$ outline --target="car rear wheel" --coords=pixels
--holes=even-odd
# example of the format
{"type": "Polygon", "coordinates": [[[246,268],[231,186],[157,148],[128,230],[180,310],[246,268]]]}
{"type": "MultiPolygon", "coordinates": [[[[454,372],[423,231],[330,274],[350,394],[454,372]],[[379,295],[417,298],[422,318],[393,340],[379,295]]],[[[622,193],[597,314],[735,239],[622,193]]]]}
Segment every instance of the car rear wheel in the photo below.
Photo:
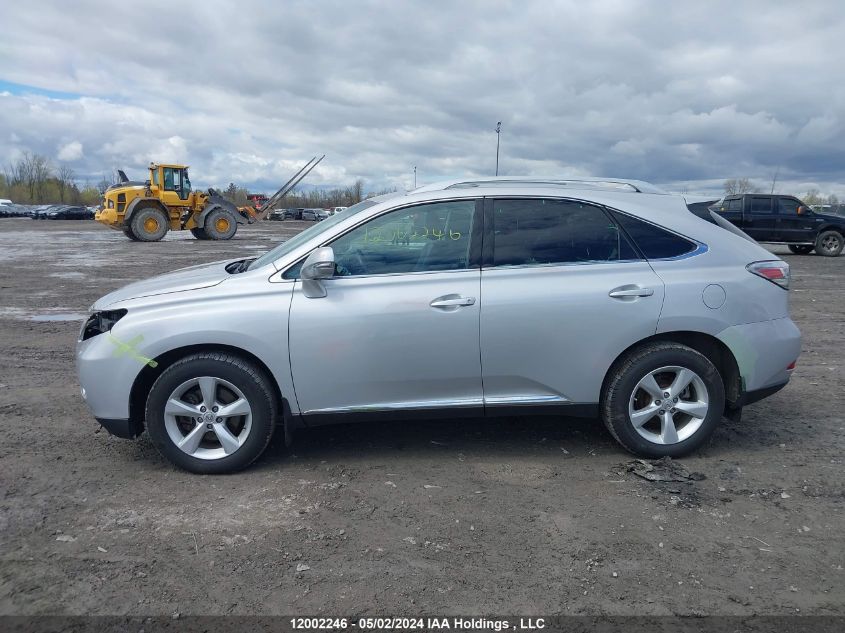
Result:
{"type": "Polygon", "coordinates": [[[835,230],[822,231],[818,237],[816,242],[815,249],[817,253],[824,256],[833,257],[837,256],[842,252],[845,241],[842,234],[835,230]]]}
{"type": "Polygon", "coordinates": [[[210,240],[227,240],[233,238],[237,230],[237,221],[234,215],[226,209],[219,208],[210,212],[206,217],[203,229],[210,240]]]}
{"type": "Polygon", "coordinates": [[[233,472],[247,467],[264,452],[272,436],[276,414],[276,406],[270,379],[258,368],[240,358],[221,353],[198,353],[187,357],[168,367],[155,382],[147,400],[146,423],[152,441],[164,456],[179,467],[195,473],[212,474],[233,472]]]}
{"type": "Polygon", "coordinates": [[[789,248],[792,253],[800,255],[805,255],[811,253],[815,247],[812,245],[789,245],[789,248]]]}
{"type": "Polygon", "coordinates": [[[167,218],[161,210],[153,207],[146,207],[135,211],[131,218],[130,229],[139,241],[151,242],[154,241],[160,241],[166,234],[169,228],[167,218]]]}
{"type": "Polygon", "coordinates": [[[614,365],[607,379],[602,399],[602,415],[606,426],[617,441],[629,451],[639,456],[656,458],[666,456],[677,457],[690,453],[703,445],[715,429],[722,416],[725,402],[723,381],[716,367],[704,355],[682,344],[669,342],[645,345],[633,351],[614,365]]]}

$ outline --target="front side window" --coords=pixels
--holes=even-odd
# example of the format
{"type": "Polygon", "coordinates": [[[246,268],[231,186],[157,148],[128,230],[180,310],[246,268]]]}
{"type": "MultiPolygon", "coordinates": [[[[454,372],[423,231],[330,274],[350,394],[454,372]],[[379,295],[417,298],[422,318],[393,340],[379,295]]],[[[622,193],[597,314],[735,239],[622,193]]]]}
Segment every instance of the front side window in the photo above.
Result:
{"type": "Polygon", "coordinates": [[[400,209],[380,216],[354,229],[329,244],[334,250],[337,276],[351,276],[456,270],[470,268],[470,240],[473,227],[475,200],[456,201],[432,203],[400,209]]]}
{"type": "Polygon", "coordinates": [[[741,199],[733,199],[729,201],[727,209],[730,211],[740,212],[742,209],[742,203],[741,199]]]}
{"type": "Polygon", "coordinates": [[[167,167],[164,170],[164,189],[167,191],[181,191],[181,170],[167,167]]]}
{"type": "Polygon", "coordinates": [[[800,203],[794,199],[780,198],[778,201],[778,207],[780,214],[785,215],[797,215],[800,203]]]}
{"type": "Polygon", "coordinates": [[[598,207],[580,202],[548,199],[524,199],[520,200],[494,200],[493,205],[493,266],[506,266],[540,265],[639,259],[616,224],[598,207]]]}

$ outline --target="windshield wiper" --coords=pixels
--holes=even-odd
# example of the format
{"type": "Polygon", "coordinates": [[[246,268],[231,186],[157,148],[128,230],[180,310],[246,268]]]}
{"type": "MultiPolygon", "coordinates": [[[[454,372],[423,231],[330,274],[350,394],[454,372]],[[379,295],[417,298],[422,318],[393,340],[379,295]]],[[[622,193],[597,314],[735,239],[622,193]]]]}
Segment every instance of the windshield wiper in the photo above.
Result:
{"type": "Polygon", "coordinates": [[[226,270],[231,274],[236,274],[241,273],[247,270],[249,266],[256,258],[251,258],[232,262],[226,266],[226,270]]]}

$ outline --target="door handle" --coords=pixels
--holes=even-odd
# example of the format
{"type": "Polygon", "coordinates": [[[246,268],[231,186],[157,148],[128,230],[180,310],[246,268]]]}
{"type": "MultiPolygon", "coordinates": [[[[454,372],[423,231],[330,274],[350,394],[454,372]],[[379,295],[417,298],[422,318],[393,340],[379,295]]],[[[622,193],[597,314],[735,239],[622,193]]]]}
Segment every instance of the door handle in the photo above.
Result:
{"type": "Polygon", "coordinates": [[[609,291],[608,296],[614,298],[641,297],[653,296],[654,292],[653,288],[633,287],[622,287],[609,291]]]}
{"type": "Polygon", "coordinates": [[[450,308],[474,305],[476,300],[475,297],[463,297],[451,295],[447,295],[442,297],[439,297],[431,301],[430,306],[436,308],[450,308]]]}

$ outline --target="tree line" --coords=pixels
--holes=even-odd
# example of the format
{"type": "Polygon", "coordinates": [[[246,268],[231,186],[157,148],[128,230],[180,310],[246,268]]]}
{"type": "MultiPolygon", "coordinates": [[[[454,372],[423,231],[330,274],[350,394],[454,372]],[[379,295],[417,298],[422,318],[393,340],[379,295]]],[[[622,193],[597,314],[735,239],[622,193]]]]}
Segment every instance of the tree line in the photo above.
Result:
{"type": "MultiPolygon", "coordinates": [[[[18,204],[67,204],[91,206],[98,204],[105,190],[119,181],[115,170],[109,170],[95,185],[87,181],[81,184],[72,168],[63,164],[56,165],[43,155],[25,152],[22,157],[6,166],[0,174],[0,198],[9,199],[18,204]]],[[[364,181],[359,179],[349,186],[288,193],[275,207],[319,207],[352,206],[367,197],[389,192],[388,190],[364,194],[364,181]]],[[[246,188],[231,183],[220,193],[239,206],[247,205],[249,192],[246,188]]]]}
{"type": "Polygon", "coordinates": [[[102,181],[95,186],[87,182],[80,185],[72,168],[64,164],[55,165],[45,156],[25,152],[21,158],[5,167],[0,175],[0,198],[9,199],[18,204],[69,204],[90,206],[98,203],[102,193],[111,182],[104,176],[102,181]]]}
{"type": "MultiPolygon", "coordinates": [[[[729,179],[724,182],[723,187],[725,195],[738,195],[750,193],[774,193],[775,188],[777,181],[777,173],[771,183],[770,191],[766,192],[748,178],[739,178],[729,179]]],[[[802,195],[796,195],[801,201],[808,205],[816,205],[827,204],[834,205],[839,204],[839,199],[834,193],[826,196],[817,189],[814,188],[809,190],[802,195]]]]}
{"type": "MultiPolygon", "coordinates": [[[[280,201],[273,206],[277,208],[328,208],[342,206],[351,206],[367,198],[395,191],[395,189],[388,189],[364,193],[364,180],[358,179],[349,186],[329,189],[315,189],[308,191],[291,191],[280,201]]],[[[227,188],[222,191],[222,195],[239,206],[249,204],[247,189],[230,182],[227,188]]]]}

